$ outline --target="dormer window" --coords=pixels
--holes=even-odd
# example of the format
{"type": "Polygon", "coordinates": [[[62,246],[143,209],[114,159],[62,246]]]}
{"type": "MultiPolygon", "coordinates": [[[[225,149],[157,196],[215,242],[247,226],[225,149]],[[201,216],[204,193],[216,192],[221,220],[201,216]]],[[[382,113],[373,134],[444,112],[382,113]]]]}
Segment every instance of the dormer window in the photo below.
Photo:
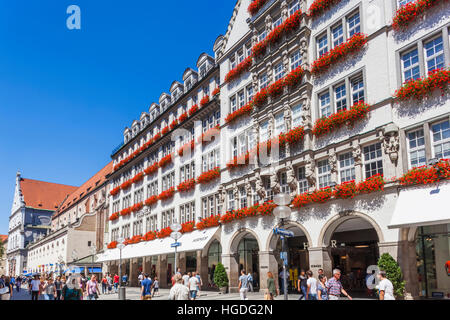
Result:
{"type": "Polygon", "coordinates": [[[185,86],[186,86],[186,90],[190,90],[192,87],[192,81],[191,80],[187,80],[185,86]]]}
{"type": "Polygon", "coordinates": [[[204,63],[200,68],[200,76],[202,77],[206,76],[207,68],[206,63],[204,63]]]}

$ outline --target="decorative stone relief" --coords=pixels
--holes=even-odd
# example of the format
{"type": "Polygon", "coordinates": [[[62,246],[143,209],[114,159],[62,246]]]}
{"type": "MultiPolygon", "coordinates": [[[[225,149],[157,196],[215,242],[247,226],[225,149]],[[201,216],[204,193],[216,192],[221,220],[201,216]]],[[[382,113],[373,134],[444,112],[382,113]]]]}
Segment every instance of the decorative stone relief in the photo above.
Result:
{"type": "Polygon", "coordinates": [[[255,172],[256,182],[255,184],[256,192],[260,198],[261,199],[265,199],[266,197],[266,193],[262,179],[259,172],[255,172]]]}
{"type": "Polygon", "coordinates": [[[292,122],[292,117],[291,110],[288,103],[287,103],[284,108],[284,117],[286,132],[288,132],[291,130],[292,122]]]}
{"type": "Polygon", "coordinates": [[[313,159],[309,156],[305,166],[305,176],[311,189],[314,189],[316,185],[315,163],[314,159],[313,159]]]}
{"type": "Polygon", "coordinates": [[[301,115],[304,128],[308,128],[308,129],[312,128],[311,108],[311,103],[310,98],[306,95],[302,100],[302,108],[301,115]]]}
{"type": "Polygon", "coordinates": [[[272,30],[273,19],[272,18],[270,15],[267,15],[265,19],[265,27],[267,34],[272,30]]]}
{"type": "Polygon", "coordinates": [[[362,150],[360,145],[356,141],[353,146],[352,155],[354,160],[354,164],[357,165],[361,165],[362,163],[362,150]]]}
{"type": "Polygon", "coordinates": [[[330,168],[332,173],[336,173],[337,171],[337,157],[336,153],[334,149],[331,149],[329,153],[329,162],[330,168]]]}
{"type": "Polygon", "coordinates": [[[300,43],[300,53],[302,57],[302,65],[305,67],[309,67],[309,55],[308,44],[307,40],[303,39],[300,43]]]}
{"type": "Polygon", "coordinates": [[[273,136],[273,135],[275,127],[275,119],[272,113],[270,113],[269,116],[268,132],[269,138],[270,140],[273,136]]]}
{"type": "Polygon", "coordinates": [[[396,166],[398,161],[399,155],[400,144],[399,139],[398,127],[392,124],[387,126],[384,131],[384,135],[380,137],[380,139],[382,143],[385,154],[388,155],[392,163],[396,166]]]}
{"type": "Polygon", "coordinates": [[[298,183],[295,173],[295,171],[292,165],[293,164],[289,164],[287,168],[288,168],[286,175],[287,177],[287,184],[289,185],[291,193],[291,197],[295,197],[297,193],[298,183]]]}
{"type": "Polygon", "coordinates": [[[280,193],[281,190],[279,181],[277,172],[274,172],[270,177],[270,186],[273,193],[276,194],[280,193]]]}

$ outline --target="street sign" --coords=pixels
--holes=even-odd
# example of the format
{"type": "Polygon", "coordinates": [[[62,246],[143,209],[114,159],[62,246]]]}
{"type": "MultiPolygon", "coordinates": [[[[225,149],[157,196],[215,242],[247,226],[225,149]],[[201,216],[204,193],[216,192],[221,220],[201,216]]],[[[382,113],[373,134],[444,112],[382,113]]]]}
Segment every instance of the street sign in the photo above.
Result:
{"type": "Polygon", "coordinates": [[[287,252],[280,252],[280,259],[283,260],[285,266],[289,265],[288,264],[288,256],[287,252]]]}
{"type": "Polygon", "coordinates": [[[282,229],[275,228],[274,231],[273,229],[274,234],[286,237],[293,237],[295,236],[294,232],[282,229]]]}
{"type": "Polygon", "coordinates": [[[171,245],[172,248],[180,247],[181,245],[181,243],[180,242],[176,242],[172,244],[171,245]]]}

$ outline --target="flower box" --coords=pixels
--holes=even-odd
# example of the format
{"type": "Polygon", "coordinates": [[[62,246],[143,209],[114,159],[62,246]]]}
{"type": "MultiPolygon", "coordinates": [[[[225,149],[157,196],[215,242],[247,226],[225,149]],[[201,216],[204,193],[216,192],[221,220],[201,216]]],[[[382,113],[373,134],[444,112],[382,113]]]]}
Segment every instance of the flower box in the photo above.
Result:
{"type": "Polygon", "coordinates": [[[330,9],[330,7],[340,2],[342,0],[315,0],[311,5],[309,8],[309,14],[307,14],[311,17],[316,17],[320,15],[326,11],[330,9]]]}
{"type": "Polygon", "coordinates": [[[225,122],[227,123],[231,123],[232,122],[238,118],[246,114],[250,114],[253,109],[253,104],[254,103],[250,102],[248,103],[242,107],[231,113],[225,118],[225,122]]]}
{"type": "Polygon", "coordinates": [[[184,234],[184,233],[188,233],[194,231],[195,226],[195,222],[194,221],[190,221],[190,222],[183,223],[182,225],[182,229],[179,231],[184,234]]]}
{"type": "Polygon", "coordinates": [[[159,164],[160,163],[156,162],[155,163],[144,170],[144,173],[147,175],[151,175],[157,173],[159,168],[159,164]]]}
{"type": "Polygon", "coordinates": [[[177,186],[177,191],[180,192],[187,192],[191,190],[195,189],[195,183],[196,183],[195,179],[192,179],[185,181],[181,183],[177,186]]]}
{"type": "Polygon", "coordinates": [[[448,89],[448,85],[450,81],[450,70],[439,69],[429,72],[428,77],[424,78],[420,78],[406,82],[399,90],[397,90],[394,96],[398,101],[406,101],[412,99],[421,101],[426,95],[431,95],[434,90],[439,89],[444,93],[448,89]]]}
{"type": "Polygon", "coordinates": [[[116,241],[114,241],[112,242],[107,245],[107,249],[116,249],[118,244],[118,242],[116,241]]]}
{"type": "Polygon", "coordinates": [[[117,195],[120,191],[121,190],[120,186],[119,186],[115,188],[110,191],[110,195],[113,196],[117,195]]]}
{"type": "Polygon", "coordinates": [[[394,17],[392,26],[394,30],[398,31],[404,29],[409,26],[412,22],[414,20],[421,16],[426,10],[438,4],[447,2],[447,0],[415,0],[417,1],[407,3],[407,4],[400,7],[397,11],[394,17]]]}
{"type": "Polygon", "coordinates": [[[163,128],[161,132],[162,135],[166,135],[169,131],[169,126],[167,126],[163,128]]]}
{"type": "Polygon", "coordinates": [[[281,95],[283,92],[285,86],[284,85],[284,78],[278,80],[269,86],[267,92],[272,98],[275,98],[281,95]]]}
{"type": "Polygon", "coordinates": [[[196,113],[199,109],[198,105],[196,104],[194,105],[190,108],[188,112],[189,112],[189,116],[191,116],[196,113]]]}
{"type": "Polygon", "coordinates": [[[263,56],[266,52],[266,51],[268,43],[265,39],[255,44],[252,48],[252,54],[254,57],[258,57],[263,56]]]}
{"type": "Polygon", "coordinates": [[[249,151],[244,154],[239,156],[234,157],[231,161],[226,164],[228,170],[236,169],[237,168],[247,166],[250,164],[250,158],[251,154],[250,151],[249,151]]]}
{"type": "Polygon", "coordinates": [[[435,183],[441,180],[445,180],[450,178],[450,163],[448,159],[444,159],[439,161],[436,165],[429,167],[425,166],[414,168],[410,170],[406,173],[399,179],[399,183],[404,186],[423,184],[423,185],[435,183]]]}
{"type": "Polygon", "coordinates": [[[182,113],[178,119],[178,121],[180,124],[187,120],[188,116],[188,114],[189,113],[185,112],[183,114],[182,113]]]}
{"type": "Polygon", "coordinates": [[[157,203],[158,199],[158,197],[156,196],[152,196],[146,200],[144,201],[146,202],[144,202],[146,206],[151,206],[157,203]]]}
{"type": "Polygon", "coordinates": [[[248,7],[247,10],[251,16],[253,16],[266,4],[267,0],[253,0],[248,7]]]}
{"type": "Polygon", "coordinates": [[[203,97],[200,102],[200,107],[203,107],[210,102],[210,99],[208,95],[207,95],[203,97]]]}
{"type": "Polygon", "coordinates": [[[354,180],[352,181],[346,182],[336,186],[333,195],[335,198],[344,199],[353,199],[357,193],[357,187],[354,180]]]}
{"type": "Polygon", "coordinates": [[[383,191],[385,182],[382,175],[378,174],[369,178],[364,181],[360,182],[357,186],[358,193],[365,194],[366,194],[379,191],[383,191]]]}
{"type": "Polygon", "coordinates": [[[173,198],[173,197],[175,193],[175,188],[173,187],[169,188],[169,189],[162,192],[158,195],[158,200],[165,201],[170,199],[173,198]]]}
{"type": "Polygon", "coordinates": [[[290,130],[288,133],[280,135],[280,140],[284,140],[283,141],[288,143],[292,146],[301,141],[303,141],[305,134],[305,132],[304,127],[300,126],[290,130]]]}
{"type": "Polygon", "coordinates": [[[131,211],[135,213],[139,211],[143,208],[143,203],[141,202],[139,203],[138,203],[134,205],[131,207],[131,211]]]}
{"type": "Polygon", "coordinates": [[[160,239],[168,238],[173,231],[171,231],[173,230],[169,227],[166,228],[161,230],[162,231],[157,232],[157,238],[160,239]]]}
{"type": "Polygon", "coordinates": [[[132,178],[131,180],[133,184],[137,183],[143,180],[144,178],[144,173],[142,172],[140,173],[139,173],[132,178]]]}
{"type": "Polygon", "coordinates": [[[134,236],[130,239],[129,239],[127,243],[128,245],[132,244],[136,244],[141,242],[143,241],[143,237],[141,235],[138,235],[134,236]]]}
{"type": "Polygon", "coordinates": [[[213,97],[219,94],[220,92],[220,88],[218,87],[214,89],[212,93],[212,95],[213,97]]]}
{"type": "Polygon", "coordinates": [[[170,125],[170,130],[172,130],[179,124],[177,119],[175,119],[175,121],[174,119],[170,125]]]}
{"type": "Polygon", "coordinates": [[[331,65],[339,62],[344,59],[348,58],[349,55],[354,53],[362,49],[367,42],[367,36],[361,33],[355,33],[350,39],[336,47],[324,54],[318,59],[314,61],[311,67],[311,74],[318,75],[328,70],[331,66],[331,65]]]}
{"type": "Polygon", "coordinates": [[[284,79],[284,85],[289,87],[292,88],[301,83],[302,78],[305,73],[304,68],[303,70],[302,66],[298,66],[298,67],[290,72],[284,79]]]}
{"type": "Polygon", "coordinates": [[[214,180],[220,177],[221,174],[219,166],[209,171],[202,173],[197,179],[197,183],[201,184],[205,184],[209,183],[214,180]]]}
{"type": "Polygon", "coordinates": [[[212,216],[205,218],[201,219],[201,221],[196,224],[196,228],[199,230],[205,230],[203,229],[219,226],[220,222],[220,215],[215,215],[217,216],[212,216]]]}
{"type": "Polygon", "coordinates": [[[119,212],[115,212],[117,213],[113,213],[109,218],[109,221],[114,221],[118,219],[119,219],[120,215],[120,214],[119,212]]]}
{"type": "Polygon", "coordinates": [[[360,102],[353,106],[352,106],[350,110],[344,110],[333,114],[328,117],[321,118],[317,120],[311,132],[316,136],[320,136],[325,134],[329,134],[331,131],[336,130],[340,128],[345,125],[351,127],[358,121],[362,120],[366,118],[370,110],[371,106],[362,102],[360,102]]]}
{"type": "Polygon", "coordinates": [[[172,155],[170,154],[166,156],[161,159],[158,164],[160,168],[163,168],[172,162],[172,155]]]}
{"type": "Polygon", "coordinates": [[[254,105],[260,107],[264,105],[267,101],[268,95],[267,89],[265,88],[264,88],[254,95],[253,101],[254,105]]]}
{"type": "Polygon", "coordinates": [[[190,147],[191,152],[194,151],[195,147],[195,142],[193,139],[192,141],[185,144],[178,150],[178,154],[181,158],[183,156],[185,151],[189,150],[190,147]]]}
{"type": "Polygon", "coordinates": [[[155,142],[160,139],[162,135],[161,134],[159,131],[158,134],[157,132],[153,138],[153,142],[154,140],[155,142]]]}
{"type": "Polygon", "coordinates": [[[268,216],[273,214],[273,210],[278,206],[274,204],[271,200],[261,205],[258,204],[256,205],[258,214],[259,214],[262,216],[268,216]]]}
{"type": "Polygon", "coordinates": [[[133,181],[130,180],[126,181],[120,185],[120,189],[122,190],[126,190],[131,187],[132,183],[132,182],[133,181]]]}
{"type": "Polygon", "coordinates": [[[296,208],[301,208],[310,204],[312,201],[309,195],[309,193],[305,193],[296,196],[293,201],[293,206],[296,208]]]}
{"type": "MultiPolygon", "coordinates": [[[[253,57],[249,56],[237,65],[236,67],[229,71],[225,77],[225,83],[228,83],[234,80],[239,78],[241,75],[249,70],[251,66],[253,61],[253,57]]],[[[214,91],[213,94],[214,96],[214,91]]]]}
{"type": "Polygon", "coordinates": [[[124,209],[120,211],[120,215],[122,216],[126,216],[131,214],[132,212],[132,211],[131,207],[124,209]]]}
{"type": "Polygon", "coordinates": [[[154,231],[150,231],[146,233],[143,238],[143,241],[152,241],[156,239],[157,237],[157,232],[154,231]]]}
{"type": "Polygon", "coordinates": [[[311,202],[318,203],[324,203],[330,199],[333,195],[333,193],[332,189],[328,187],[329,188],[324,188],[317,190],[316,190],[309,195],[311,202]]]}
{"type": "Polygon", "coordinates": [[[216,125],[216,126],[208,130],[201,135],[198,139],[198,143],[206,144],[212,141],[213,136],[215,139],[215,135],[220,131],[220,125],[216,125]]]}

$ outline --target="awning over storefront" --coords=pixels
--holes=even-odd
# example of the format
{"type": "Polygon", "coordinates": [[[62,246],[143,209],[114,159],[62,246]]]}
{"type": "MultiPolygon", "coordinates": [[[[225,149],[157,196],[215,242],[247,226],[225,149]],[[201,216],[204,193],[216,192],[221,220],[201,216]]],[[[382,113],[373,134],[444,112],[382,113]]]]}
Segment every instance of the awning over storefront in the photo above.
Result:
{"type": "MultiPolygon", "coordinates": [[[[163,239],[159,239],[147,242],[143,242],[136,244],[126,246],[122,251],[122,259],[129,259],[133,258],[155,256],[165,254],[174,253],[174,249],[170,246],[175,242],[171,237],[163,239]]],[[[177,248],[177,252],[187,252],[201,250],[207,246],[220,227],[216,227],[199,231],[199,230],[184,234],[178,242],[182,244],[177,248]]],[[[111,250],[107,250],[102,254],[98,256],[98,260],[95,262],[103,262],[119,260],[120,256],[120,252],[119,249],[113,249],[111,250]]]]}
{"type": "Polygon", "coordinates": [[[396,206],[389,228],[392,229],[404,227],[425,226],[450,223],[450,183],[446,183],[444,184],[411,188],[406,189],[401,191],[396,206]]]}

